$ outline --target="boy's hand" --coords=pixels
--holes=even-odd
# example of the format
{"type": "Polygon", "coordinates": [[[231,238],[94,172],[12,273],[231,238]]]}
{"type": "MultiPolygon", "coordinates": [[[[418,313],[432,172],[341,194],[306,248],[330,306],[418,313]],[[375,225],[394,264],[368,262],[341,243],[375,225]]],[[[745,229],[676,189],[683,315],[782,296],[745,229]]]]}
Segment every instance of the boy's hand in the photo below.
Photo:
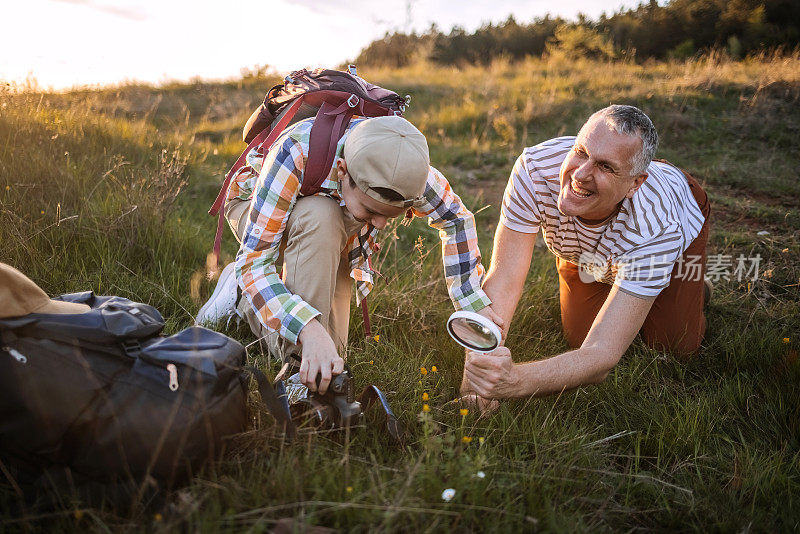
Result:
{"type": "Polygon", "coordinates": [[[327,331],[317,320],[313,318],[301,331],[298,339],[302,345],[301,356],[301,364],[299,374],[301,382],[312,391],[318,391],[321,395],[326,392],[332,377],[343,372],[344,361],[338,354],[334,343],[327,331]],[[318,388],[316,381],[319,374],[321,377],[318,388]]]}

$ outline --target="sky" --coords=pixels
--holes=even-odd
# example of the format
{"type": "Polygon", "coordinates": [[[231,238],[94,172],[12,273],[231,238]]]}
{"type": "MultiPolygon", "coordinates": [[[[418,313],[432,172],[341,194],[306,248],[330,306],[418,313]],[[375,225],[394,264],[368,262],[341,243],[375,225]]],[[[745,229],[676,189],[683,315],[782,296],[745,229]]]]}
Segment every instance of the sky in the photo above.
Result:
{"type": "Polygon", "coordinates": [[[592,18],[638,4],[638,0],[615,0],[609,3],[590,0],[476,0],[292,0],[3,0],[0,34],[0,81],[20,83],[32,76],[41,88],[62,89],[80,85],[99,85],[129,81],[157,83],[195,78],[225,79],[238,77],[243,69],[267,64],[282,73],[304,67],[332,67],[356,57],[363,46],[391,31],[424,31],[433,23],[446,32],[456,24],[471,32],[486,22],[502,22],[512,14],[518,22],[526,22],[549,13],[574,20],[580,11],[592,18]]]}

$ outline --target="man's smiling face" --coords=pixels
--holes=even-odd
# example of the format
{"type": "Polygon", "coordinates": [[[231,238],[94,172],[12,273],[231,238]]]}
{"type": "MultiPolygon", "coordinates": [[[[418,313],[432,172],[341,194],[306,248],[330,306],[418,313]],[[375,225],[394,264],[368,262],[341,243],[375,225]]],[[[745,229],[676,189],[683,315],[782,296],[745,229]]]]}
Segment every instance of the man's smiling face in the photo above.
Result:
{"type": "Polygon", "coordinates": [[[632,176],[633,164],[633,157],[641,150],[642,142],[639,137],[617,133],[614,129],[606,124],[604,117],[597,117],[584,124],[576,139],[575,144],[567,156],[560,169],[560,182],[561,188],[558,199],[558,207],[560,212],[566,215],[579,217],[583,221],[590,224],[600,222],[615,214],[623,198],[631,198],[647,177],[646,173],[632,176]]]}

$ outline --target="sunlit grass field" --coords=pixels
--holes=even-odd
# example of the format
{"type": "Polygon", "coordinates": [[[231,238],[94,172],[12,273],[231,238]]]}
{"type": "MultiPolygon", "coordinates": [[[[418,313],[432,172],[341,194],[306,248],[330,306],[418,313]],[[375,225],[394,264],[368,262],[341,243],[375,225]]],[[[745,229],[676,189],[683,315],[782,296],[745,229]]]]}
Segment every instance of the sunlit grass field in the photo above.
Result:
{"type": "MultiPolygon", "coordinates": [[[[297,527],[323,525],[347,531],[572,531],[627,530],[784,531],[800,529],[800,363],[796,360],[800,334],[800,55],[732,62],[719,55],[677,63],[603,63],[555,57],[461,69],[422,64],[398,70],[362,70],[364,78],[413,97],[407,117],[428,136],[432,160],[476,214],[487,267],[502,192],[513,162],[523,147],[560,135],[573,135],[591,112],[610,103],[633,103],[650,114],[663,139],[658,155],[690,171],[706,188],[714,204],[710,254],[759,259],[757,280],[719,278],[708,313],[709,327],[700,355],[684,364],[635,342],[603,384],[544,399],[508,401],[495,415],[482,419],[446,404],[457,396],[464,356],[442,327],[452,308],[445,290],[437,234],[421,220],[387,229],[376,266],[384,275],[370,299],[375,339],[364,341],[359,309],[353,308],[348,359],[360,387],[374,382],[386,392],[409,437],[404,449],[391,442],[377,414],[348,436],[305,432],[292,446],[274,438],[271,417],[261,415],[254,396],[252,428],[232,442],[226,456],[158,504],[127,509],[65,501],[53,512],[20,512],[13,486],[0,478],[0,529],[5,530],[267,532],[279,518],[295,517],[297,527]],[[456,489],[451,502],[441,499],[445,488],[456,489]]],[[[53,94],[11,86],[0,92],[0,259],[24,271],[51,295],[89,289],[153,304],[163,313],[171,333],[187,326],[215,285],[206,279],[206,261],[216,224],[206,213],[224,174],[243,147],[240,127],[278,77],[231,82],[118,87],[53,94]]],[[[544,358],[567,348],[560,329],[557,280],[552,254],[539,247],[507,343],[517,360],[544,358]]],[[[221,328],[247,345],[254,341],[246,326],[221,328]]],[[[248,358],[273,373],[277,370],[252,344],[248,358]]],[[[223,262],[235,256],[234,238],[228,233],[223,246],[223,262]]]]}

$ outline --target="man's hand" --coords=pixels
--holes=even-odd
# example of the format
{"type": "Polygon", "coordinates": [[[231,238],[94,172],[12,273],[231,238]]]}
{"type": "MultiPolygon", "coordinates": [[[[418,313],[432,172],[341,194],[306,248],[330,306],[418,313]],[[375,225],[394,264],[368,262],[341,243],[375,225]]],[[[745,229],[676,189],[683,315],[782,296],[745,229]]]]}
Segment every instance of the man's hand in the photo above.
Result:
{"type": "Polygon", "coordinates": [[[492,399],[487,399],[480,396],[476,393],[467,393],[461,395],[458,401],[461,405],[465,406],[473,410],[477,410],[482,416],[488,416],[500,408],[500,404],[499,401],[492,399]]]}
{"type": "Polygon", "coordinates": [[[338,354],[333,340],[318,320],[314,319],[303,327],[298,338],[302,345],[301,358],[301,364],[299,374],[301,382],[312,391],[318,391],[323,395],[326,391],[333,376],[343,373],[344,361],[338,354]],[[318,389],[316,381],[318,375],[322,375],[318,389]]]}
{"type": "Polygon", "coordinates": [[[477,312],[479,314],[485,317],[493,322],[500,328],[502,337],[500,342],[500,346],[504,344],[507,332],[507,328],[504,321],[501,316],[494,311],[491,305],[485,307],[477,312]]]}
{"type": "Polygon", "coordinates": [[[469,382],[471,387],[477,395],[486,399],[500,399],[521,396],[520,372],[518,373],[512,360],[510,350],[505,347],[500,347],[491,353],[468,352],[465,364],[465,375],[469,382]]]}
{"type": "MultiPolygon", "coordinates": [[[[466,362],[469,357],[469,352],[467,349],[465,357],[465,369],[460,390],[460,401],[471,408],[479,410],[482,414],[487,415],[495,411],[499,408],[499,403],[494,400],[486,398],[478,394],[468,378],[466,370],[466,362]]],[[[504,343],[507,331],[505,322],[500,315],[495,312],[490,305],[476,312],[495,323],[501,329],[501,335],[500,346],[504,343]]]]}

